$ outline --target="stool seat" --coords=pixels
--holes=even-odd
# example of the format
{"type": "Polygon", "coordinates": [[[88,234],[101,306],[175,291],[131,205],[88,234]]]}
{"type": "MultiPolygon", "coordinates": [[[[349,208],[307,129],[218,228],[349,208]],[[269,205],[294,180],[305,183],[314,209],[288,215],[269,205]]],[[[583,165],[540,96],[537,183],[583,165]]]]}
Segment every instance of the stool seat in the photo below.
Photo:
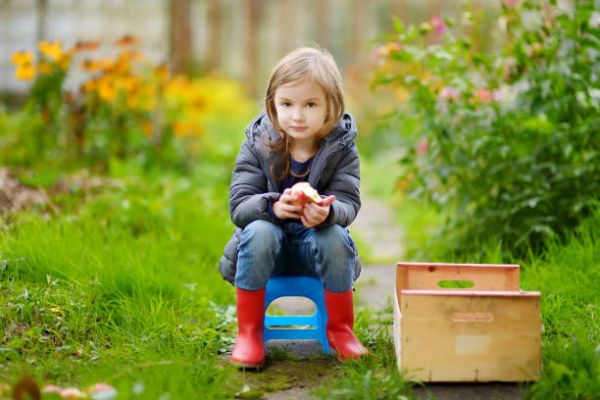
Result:
{"type": "Polygon", "coordinates": [[[326,334],[327,316],[324,295],[324,288],[319,278],[315,276],[275,276],[270,278],[266,286],[265,301],[265,312],[272,301],[282,297],[306,297],[315,303],[316,309],[314,314],[306,316],[287,315],[281,316],[270,316],[265,314],[264,323],[264,341],[275,339],[283,339],[292,340],[297,339],[316,340],[321,343],[324,353],[331,354],[326,334]]]}

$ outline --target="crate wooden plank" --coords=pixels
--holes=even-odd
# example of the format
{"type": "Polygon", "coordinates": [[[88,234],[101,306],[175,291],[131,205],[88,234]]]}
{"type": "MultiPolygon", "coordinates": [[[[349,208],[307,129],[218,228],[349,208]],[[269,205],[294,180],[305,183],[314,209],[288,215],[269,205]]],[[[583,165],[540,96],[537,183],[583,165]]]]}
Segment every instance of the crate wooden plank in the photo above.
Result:
{"type": "Polygon", "coordinates": [[[447,290],[440,286],[440,282],[471,282],[472,286],[466,289],[453,289],[457,290],[472,290],[483,291],[487,290],[508,291],[518,291],[520,282],[519,266],[514,264],[463,264],[398,262],[396,272],[396,296],[401,297],[400,291],[404,289],[419,290],[447,290]]]}
{"type": "Polygon", "coordinates": [[[488,381],[530,381],[538,379],[541,360],[541,327],[539,303],[539,294],[516,293],[512,296],[434,295],[404,293],[395,305],[394,336],[399,368],[405,371],[411,380],[444,382],[463,381],[483,382],[488,381]]]}

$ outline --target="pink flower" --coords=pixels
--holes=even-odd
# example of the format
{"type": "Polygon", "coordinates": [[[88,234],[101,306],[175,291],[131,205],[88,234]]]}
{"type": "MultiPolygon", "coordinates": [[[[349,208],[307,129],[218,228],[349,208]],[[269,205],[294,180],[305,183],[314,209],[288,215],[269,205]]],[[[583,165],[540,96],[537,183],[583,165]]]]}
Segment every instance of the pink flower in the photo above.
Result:
{"type": "Polygon", "coordinates": [[[446,32],[447,28],[445,24],[441,18],[439,17],[433,17],[431,21],[431,23],[434,29],[435,33],[439,35],[443,35],[446,32]]]}
{"type": "Polygon", "coordinates": [[[450,87],[443,87],[441,91],[439,97],[440,100],[447,101],[451,101],[456,100],[458,99],[460,95],[460,91],[458,89],[450,87]]]}
{"type": "Polygon", "coordinates": [[[427,154],[428,150],[428,142],[426,138],[422,138],[418,143],[416,149],[417,154],[420,156],[424,156],[427,154]]]}
{"type": "Polygon", "coordinates": [[[41,389],[42,393],[55,393],[59,394],[60,393],[62,389],[60,386],[54,385],[46,385],[41,389]]]}
{"type": "Polygon", "coordinates": [[[69,388],[62,389],[59,393],[59,395],[65,399],[68,399],[83,398],[87,397],[86,394],[77,388],[73,387],[69,388]]]}
{"type": "Polygon", "coordinates": [[[492,97],[494,101],[500,101],[504,99],[504,93],[500,90],[494,90],[492,93],[492,97]]]}
{"type": "Polygon", "coordinates": [[[117,394],[118,394],[116,389],[108,384],[104,382],[100,382],[90,387],[88,390],[93,400],[110,400],[116,398],[117,394]]]}
{"type": "Polygon", "coordinates": [[[504,5],[509,8],[512,8],[516,6],[521,0],[503,0],[504,5]]]}
{"type": "Polygon", "coordinates": [[[475,93],[475,96],[482,102],[489,102],[493,100],[493,93],[488,90],[484,88],[478,88],[475,93]]]}

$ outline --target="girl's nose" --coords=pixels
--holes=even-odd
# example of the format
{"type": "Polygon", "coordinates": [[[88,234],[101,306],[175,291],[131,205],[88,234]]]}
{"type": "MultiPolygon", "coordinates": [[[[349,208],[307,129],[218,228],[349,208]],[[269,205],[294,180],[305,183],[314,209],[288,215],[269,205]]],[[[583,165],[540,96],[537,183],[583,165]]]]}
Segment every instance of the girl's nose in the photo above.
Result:
{"type": "Polygon", "coordinates": [[[299,121],[303,120],[303,114],[300,108],[294,108],[292,116],[293,120],[297,120],[299,121]]]}

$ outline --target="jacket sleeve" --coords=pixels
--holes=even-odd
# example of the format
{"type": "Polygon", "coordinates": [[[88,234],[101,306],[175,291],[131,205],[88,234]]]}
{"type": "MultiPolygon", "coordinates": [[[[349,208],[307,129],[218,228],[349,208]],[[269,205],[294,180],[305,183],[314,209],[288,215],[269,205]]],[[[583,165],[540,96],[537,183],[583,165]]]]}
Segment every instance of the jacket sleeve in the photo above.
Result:
{"type": "Polygon", "coordinates": [[[252,148],[247,139],[242,146],[236,160],[232,176],[229,193],[229,203],[231,219],[236,226],[243,228],[250,223],[258,219],[267,220],[276,223],[276,222],[267,211],[269,202],[279,199],[280,193],[274,192],[268,192],[267,178],[262,170],[259,157],[252,148]]]}
{"type": "Polygon", "coordinates": [[[327,195],[335,195],[336,199],[332,204],[330,208],[330,214],[324,222],[319,226],[325,227],[337,224],[343,227],[349,226],[355,219],[361,206],[360,193],[360,162],[357,147],[354,142],[351,147],[344,150],[345,152],[338,164],[325,190],[322,194],[327,195]]]}

